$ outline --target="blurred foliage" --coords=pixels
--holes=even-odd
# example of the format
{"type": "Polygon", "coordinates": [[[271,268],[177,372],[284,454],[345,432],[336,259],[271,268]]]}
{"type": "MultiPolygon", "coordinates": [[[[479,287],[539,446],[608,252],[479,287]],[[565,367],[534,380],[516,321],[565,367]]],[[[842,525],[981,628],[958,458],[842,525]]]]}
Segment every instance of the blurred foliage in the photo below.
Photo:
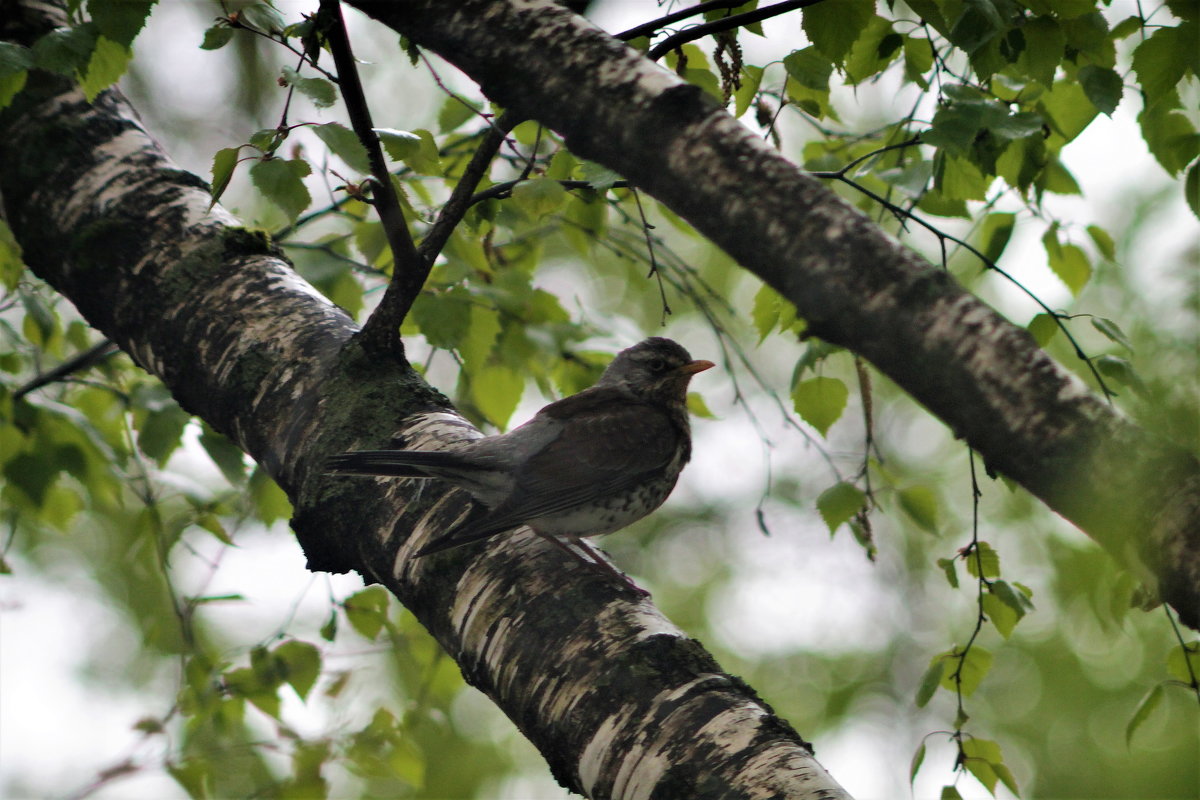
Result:
{"type": "MultiPolygon", "coordinates": [[[[525,122],[502,150],[402,329],[427,374],[478,424],[506,428],[519,408],[589,386],[614,350],[671,320],[671,334],[721,358],[731,390],[702,383],[692,408],[721,419],[699,425],[698,447],[713,446],[755,485],[717,493],[725,477],[685,477],[684,498],[610,543],[618,562],[653,582],[656,602],[816,743],[846,739],[886,775],[880,793],[897,797],[913,772],[920,791],[945,797],[1012,791],[1035,797],[1194,798],[1200,792],[1195,633],[1177,639],[1165,614],[1132,609],[1137,586],[1094,546],[1005,482],[988,479],[956,441],[899,392],[839,349],[810,338],[790,304],[744,275],[675,216],[604,168],[573,156],[553,133],[525,122]],[[721,425],[741,431],[739,447],[707,434],[721,425]]],[[[665,54],[664,65],[704,89],[860,209],[1021,319],[1054,355],[1146,426],[1180,443],[1199,443],[1196,243],[1155,242],[1157,215],[1182,195],[1197,215],[1197,6],[1184,0],[1150,6],[1083,0],[830,0],[789,16],[806,40],[764,23],[699,38],[665,54]],[[1086,197],[1094,206],[1058,202],[1087,190],[1062,157],[1084,132],[1134,108],[1142,141],[1111,142],[1114,150],[1145,147],[1159,165],[1123,198],[1086,197]],[[1024,236],[1042,244],[1008,257],[1024,236]]],[[[278,605],[255,609],[246,590],[208,592],[226,562],[284,535],[288,501],[268,477],[119,354],[71,361],[100,341],[67,304],[22,267],[19,244],[0,220],[0,512],[6,524],[1,580],[87,586],[108,625],[131,633],[136,647],[117,656],[99,644],[79,661],[118,660],[108,681],[141,691],[159,711],[130,723],[156,754],[98,774],[91,789],[121,797],[121,778],[159,769],[190,797],[490,797],[548,787],[526,745],[462,680],[417,623],[380,589],[327,588],[327,599],[277,598],[278,605]],[[71,368],[46,386],[34,382],[66,363],[71,368]],[[269,624],[243,625],[252,610],[269,624]]],[[[365,313],[393,266],[380,225],[362,196],[366,167],[362,146],[338,120],[328,57],[299,69],[284,45],[312,54],[313,23],[294,6],[165,4],[74,0],[74,23],[28,48],[0,44],[0,106],[9,102],[34,68],[75,76],[91,98],[124,73],[145,115],[210,167],[215,195],[275,234],[308,280],[352,313],[365,313]],[[146,40],[192,41],[224,88],[226,128],[204,128],[171,100],[175,71],[134,56],[132,44],[153,8],[146,40]]],[[[356,48],[384,54],[387,67],[369,68],[368,85],[403,81],[408,102],[374,109],[413,236],[420,241],[496,113],[467,83],[410,46],[411,61],[396,58],[393,37],[355,21],[356,48]]],[[[58,791],[22,773],[8,780],[14,796],[58,791]]],[[[706,12],[706,22],[755,9],[752,2],[706,12]]],[[[58,778],[87,786],[87,773],[58,778]]]]}

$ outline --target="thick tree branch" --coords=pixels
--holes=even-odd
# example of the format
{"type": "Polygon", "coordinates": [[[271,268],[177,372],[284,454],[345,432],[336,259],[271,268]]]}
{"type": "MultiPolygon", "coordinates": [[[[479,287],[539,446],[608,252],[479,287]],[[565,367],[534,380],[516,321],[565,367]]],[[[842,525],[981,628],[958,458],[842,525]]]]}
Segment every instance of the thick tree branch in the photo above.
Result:
{"type": "Polygon", "coordinates": [[[357,7],[455,64],[478,82],[489,98],[558,132],[575,154],[615,169],[665,204],[795,304],[814,334],[859,353],[939,417],[983,457],[989,470],[1007,475],[1092,536],[1140,578],[1150,581],[1190,627],[1200,627],[1200,464],[1188,451],[1157,439],[1119,415],[1037,347],[1029,333],[1012,324],[777,153],[703,94],[575,15],[546,0],[463,0],[450,11],[434,0],[350,1],[357,7]]]}

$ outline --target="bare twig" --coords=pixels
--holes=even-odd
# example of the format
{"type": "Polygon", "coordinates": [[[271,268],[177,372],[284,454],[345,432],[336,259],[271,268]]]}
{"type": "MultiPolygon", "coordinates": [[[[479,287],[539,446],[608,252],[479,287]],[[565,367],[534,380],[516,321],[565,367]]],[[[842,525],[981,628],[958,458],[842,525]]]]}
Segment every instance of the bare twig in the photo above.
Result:
{"type": "Polygon", "coordinates": [[[624,41],[650,35],[666,26],[687,18],[699,15],[711,10],[729,9],[744,5],[744,0],[709,0],[709,1],[672,13],[629,29],[616,35],[615,38],[624,41]]]}
{"type": "Polygon", "coordinates": [[[113,355],[119,351],[117,345],[106,339],[76,355],[54,368],[36,376],[14,391],[12,398],[17,400],[40,388],[63,379],[70,375],[89,368],[113,355]]]}
{"type": "Polygon", "coordinates": [[[774,5],[727,17],[687,29],[666,38],[648,51],[647,57],[655,61],[668,52],[679,47],[683,44],[712,34],[745,26],[797,9],[815,5],[823,0],[785,0],[774,5]]]}

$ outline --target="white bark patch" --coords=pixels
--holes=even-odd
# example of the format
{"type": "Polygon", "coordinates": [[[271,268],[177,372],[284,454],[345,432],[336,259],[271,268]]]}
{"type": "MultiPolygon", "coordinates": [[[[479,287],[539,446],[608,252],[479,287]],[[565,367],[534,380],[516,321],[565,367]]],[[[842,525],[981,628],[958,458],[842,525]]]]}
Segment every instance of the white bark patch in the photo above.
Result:
{"type": "Polygon", "coordinates": [[[618,767],[613,786],[613,795],[627,800],[650,797],[673,762],[672,753],[677,751],[682,741],[689,741],[695,738],[694,724],[695,720],[691,703],[702,699],[703,694],[694,690],[698,685],[717,679],[725,685],[726,677],[718,675],[702,675],[694,680],[657,695],[646,717],[657,721],[653,727],[643,727],[639,732],[638,739],[624,755],[618,767]],[[660,706],[677,706],[665,716],[654,712],[660,706]],[[679,703],[679,698],[693,695],[691,701],[679,703]]]}

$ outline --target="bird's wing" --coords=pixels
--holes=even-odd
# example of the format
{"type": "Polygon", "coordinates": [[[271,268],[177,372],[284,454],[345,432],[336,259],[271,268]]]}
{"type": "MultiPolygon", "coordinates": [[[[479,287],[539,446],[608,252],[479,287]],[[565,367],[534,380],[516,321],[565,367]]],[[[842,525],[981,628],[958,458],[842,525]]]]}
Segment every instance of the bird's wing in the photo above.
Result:
{"type": "Polygon", "coordinates": [[[476,467],[454,452],[447,451],[366,450],[342,453],[331,457],[326,463],[327,471],[332,472],[369,475],[425,478],[438,476],[437,469],[468,470],[476,467]]]}
{"type": "Polygon", "coordinates": [[[651,404],[636,403],[618,389],[590,390],[547,406],[539,414],[560,420],[558,436],[530,456],[517,471],[512,494],[469,532],[476,539],[511,528],[526,521],[571,510],[605,496],[618,494],[643,484],[671,462],[682,434],[666,410],[651,404]]]}

